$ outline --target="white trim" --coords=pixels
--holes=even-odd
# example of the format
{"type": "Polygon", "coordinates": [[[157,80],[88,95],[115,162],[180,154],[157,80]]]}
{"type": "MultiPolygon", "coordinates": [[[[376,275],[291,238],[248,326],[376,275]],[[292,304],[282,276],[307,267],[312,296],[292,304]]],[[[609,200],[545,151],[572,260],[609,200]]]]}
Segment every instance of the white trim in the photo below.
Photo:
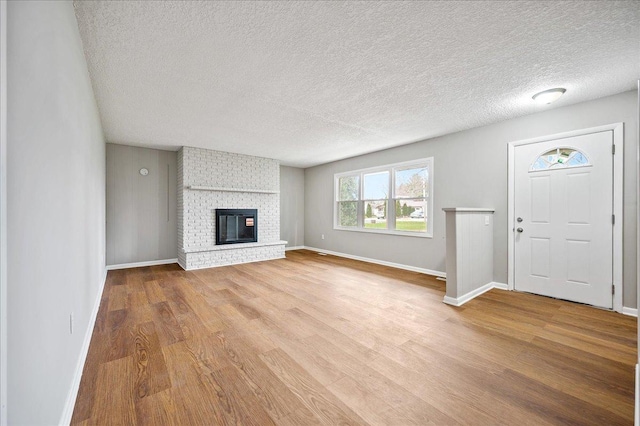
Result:
{"type": "Polygon", "coordinates": [[[504,283],[494,282],[492,283],[494,288],[496,289],[508,291],[509,290],[508,285],[504,283]]]}
{"type": "Polygon", "coordinates": [[[59,425],[69,425],[71,421],[77,397],[88,352],[99,310],[106,281],[108,270],[105,268],[102,281],[97,293],[93,309],[90,316],[83,343],[71,386],[67,397],[62,415],[59,425]]]}
{"type": "Polygon", "coordinates": [[[640,367],[637,363],[636,366],[636,400],[633,418],[633,424],[637,426],[640,425],[640,385],[638,382],[640,378],[640,371],[638,370],[640,367]]]}
{"type": "Polygon", "coordinates": [[[163,265],[167,264],[178,263],[177,257],[172,259],[168,259],[148,261],[128,263],[123,264],[107,265],[106,268],[108,270],[113,270],[133,268],[149,266],[163,265]]]}
{"type": "MultiPolygon", "coordinates": [[[[508,204],[507,208],[508,230],[507,236],[512,234],[515,228],[514,223],[515,208],[514,204],[515,184],[515,142],[513,142],[508,144],[507,148],[508,154],[507,162],[508,164],[508,204]]],[[[509,290],[514,290],[515,286],[515,262],[514,258],[515,248],[515,237],[508,237],[508,269],[507,284],[509,290]]]]}
{"type": "Polygon", "coordinates": [[[417,165],[421,165],[427,161],[431,161],[434,157],[425,157],[423,158],[394,163],[386,164],[379,166],[374,166],[360,169],[350,170],[343,172],[335,173],[333,178],[338,177],[350,176],[356,174],[367,173],[379,171],[385,171],[386,169],[397,168],[402,168],[417,165]]]}
{"type": "Polygon", "coordinates": [[[370,258],[352,255],[344,253],[322,249],[305,246],[304,249],[317,252],[360,261],[387,266],[410,271],[438,277],[446,277],[445,272],[438,271],[406,265],[370,258]]]}
{"type": "MultiPolygon", "coordinates": [[[[640,181],[640,78],[637,81],[637,104],[636,139],[636,183],[640,181]]],[[[640,425],[640,396],[639,373],[639,367],[636,363],[635,388],[635,424],[636,426],[640,425]]],[[[640,229],[640,185],[637,185],[636,202],[636,213],[637,229],[640,229]]],[[[640,264],[640,238],[636,237],[636,246],[637,250],[636,267],[640,264]]],[[[638,291],[640,289],[640,274],[638,274],[636,286],[638,291]]],[[[637,306],[640,306],[640,292],[637,292],[637,306]]],[[[638,326],[640,326],[640,317],[638,320],[638,326]]],[[[638,343],[640,348],[640,340],[639,338],[638,343]]],[[[640,361],[640,350],[638,358],[640,361]]]]}
{"type": "Polygon", "coordinates": [[[623,229],[624,225],[623,200],[624,164],[624,125],[622,122],[611,125],[613,133],[613,142],[615,146],[614,164],[613,211],[616,219],[613,229],[613,284],[615,289],[615,293],[613,299],[613,309],[617,312],[622,312],[623,308],[623,259],[624,255],[623,242],[623,229]]]}
{"type": "Polygon", "coordinates": [[[305,247],[303,246],[293,246],[291,247],[285,247],[285,251],[300,250],[305,249],[305,247]]]}
{"type": "Polygon", "coordinates": [[[636,308],[623,307],[621,313],[625,315],[636,317],[638,316],[638,309],[636,308]]]}
{"type": "MultiPolygon", "coordinates": [[[[613,212],[616,217],[616,224],[613,228],[613,283],[615,290],[613,298],[613,311],[622,312],[623,282],[622,278],[623,244],[622,238],[623,224],[623,205],[622,201],[623,189],[623,183],[624,123],[612,123],[612,124],[577,130],[512,142],[508,143],[508,235],[512,235],[515,228],[514,208],[515,192],[515,147],[518,146],[591,134],[608,131],[613,131],[613,144],[617,146],[614,157],[613,196],[613,212]]],[[[514,235],[508,239],[508,289],[513,291],[515,282],[514,235]]]]}
{"type": "Polygon", "coordinates": [[[443,303],[458,307],[471,300],[492,289],[495,287],[494,282],[490,282],[468,293],[457,298],[450,297],[445,295],[443,299],[443,303]]]}
{"type": "Polygon", "coordinates": [[[1,0],[0,5],[0,426],[7,426],[7,414],[7,354],[7,286],[7,204],[6,200],[7,196],[7,134],[7,8],[7,0],[1,0]]]}
{"type": "Polygon", "coordinates": [[[419,159],[348,171],[334,174],[333,213],[333,229],[341,231],[352,231],[376,234],[388,234],[405,236],[433,238],[434,180],[434,156],[419,159]],[[429,197],[422,197],[426,203],[426,216],[429,220],[426,232],[415,232],[392,229],[377,229],[365,228],[364,203],[371,201],[387,201],[387,224],[395,224],[395,202],[402,199],[395,197],[395,172],[412,166],[427,166],[428,172],[429,197]],[[338,182],[341,177],[359,176],[358,200],[342,200],[343,202],[352,201],[357,202],[357,225],[353,227],[343,227],[338,224],[338,197],[339,191],[338,182]],[[364,198],[364,174],[388,171],[389,175],[389,193],[386,199],[372,200],[364,198]]]}

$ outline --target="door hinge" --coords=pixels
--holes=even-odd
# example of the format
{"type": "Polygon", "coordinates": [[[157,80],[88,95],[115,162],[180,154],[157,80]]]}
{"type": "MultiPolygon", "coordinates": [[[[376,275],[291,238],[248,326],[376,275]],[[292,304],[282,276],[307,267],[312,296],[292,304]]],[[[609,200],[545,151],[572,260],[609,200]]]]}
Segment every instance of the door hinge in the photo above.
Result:
{"type": "Polygon", "coordinates": [[[613,144],[612,147],[612,155],[615,155],[615,144],[613,144]]]}
{"type": "Polygon", "coordinates": [[[615,295],[615,285],[612,284],[612,295],[615,295]]]}
{"type": "Polygon", "coordinates": [[[615,214],[612,214],[612,225],[615,225],[615,214]]]}

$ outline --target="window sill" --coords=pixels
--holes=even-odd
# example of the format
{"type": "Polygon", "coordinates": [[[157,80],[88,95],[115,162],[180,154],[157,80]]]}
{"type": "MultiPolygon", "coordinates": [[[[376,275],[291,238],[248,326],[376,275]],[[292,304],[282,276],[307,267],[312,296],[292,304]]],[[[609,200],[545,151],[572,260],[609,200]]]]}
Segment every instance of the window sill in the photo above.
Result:
{"type": "Polygon", "coordinates": [[[410,232],[406,232],[394,230],[362,229],[364,228],[352,228],[338,227],[334,226],[333,229],[339,231],[345,231],[358,232],[372,234],[377,234],[392,235],[412,237],[425,238],[433,238],[433,234],[426,233],[410,232]]]}

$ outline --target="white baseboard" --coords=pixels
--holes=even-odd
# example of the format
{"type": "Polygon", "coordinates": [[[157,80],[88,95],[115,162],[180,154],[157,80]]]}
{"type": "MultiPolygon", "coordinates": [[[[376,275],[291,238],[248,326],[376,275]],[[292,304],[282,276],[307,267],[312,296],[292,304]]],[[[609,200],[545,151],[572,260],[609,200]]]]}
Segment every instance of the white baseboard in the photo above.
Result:
{"type": "Polygon", "coordinates": [[[285,251],[294,250],[298,250],[305,249],[305,246],[294,246],[292,247],[285,247],[285,251]]]}
{"type": "Polygon", "coordinates": [[[443,301],[445,303],[454,306],[458,307],[469,301],[490,290],[494,288],[496,283],[490,282],[468,293],[457,298],[453,298],[445,295],[443,301]]]}
{"type": "Polygon", "coordinates": [[[638,383],[638,382],[640,378],[640,371],[637,369],[640,368],[637,363],[636,365],[636,401],[634,413],[634,420],[633,424],[637,426],[640,425],[640,392],[639,394],[640,388],[640,383],[638,383]]]}
{"type": "Polygon", "coordinates": [[[634,308],[624,307],[622,309],[622,314],[630,316],[637,317],[638,315],[638,309],[634,308]]]}
{"type": "Polygon", "coordinates": [[[123,264],[107,265],[107,270],[112,270],[133,268],[140,267],[162,265],[176,263],[178,263],[178,258],[172,259],[167,259],[148,261],[128,263],[123,264]]]}
{"type": "Polygon", "coordinates": [[[322,249],[305,246],[304,249],[317,252],[336,256],[380,265],[387,266],[410,271],[417,272],[438,277],[447,277],[444,272],[411,266],[364,257],[358,256],[322,249]]]}
{"type": "Polygon", "coordinates": [[[98,289],[94,306],[89,319],[89,323],[86,330],[84,338],[70,390],[66,400],[62,416],[58,425],[69,425],[71,421],[80,384],[84,367],[88,353],[89,348],[101,301],[106,281],[108,269],[105,268],[102,279],[98,289]]]}
{"type": "Polygon", "coordinates": [[[494,288],[502,290],[509,290],[508,285],[508,284],[496,282],[492,282],[494,288]]]}

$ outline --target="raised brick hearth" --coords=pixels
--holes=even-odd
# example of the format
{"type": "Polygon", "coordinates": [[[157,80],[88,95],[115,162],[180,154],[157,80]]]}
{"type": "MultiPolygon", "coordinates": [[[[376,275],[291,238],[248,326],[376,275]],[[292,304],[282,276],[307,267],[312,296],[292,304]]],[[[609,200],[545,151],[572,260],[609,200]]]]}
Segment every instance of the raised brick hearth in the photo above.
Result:
{"type": "Polygon", "coordinates": [[[280,258],[284,257],[285,241],[280,241],[280,218],[279,163],[275,160],[190,147],[183,147],[178,153],[178,259],[181,266],[187,270],[280,258]],[[258,239],[256,243],[215,246],[215,208],[222,209],[257,209],[259,216],[258,239]]]}

